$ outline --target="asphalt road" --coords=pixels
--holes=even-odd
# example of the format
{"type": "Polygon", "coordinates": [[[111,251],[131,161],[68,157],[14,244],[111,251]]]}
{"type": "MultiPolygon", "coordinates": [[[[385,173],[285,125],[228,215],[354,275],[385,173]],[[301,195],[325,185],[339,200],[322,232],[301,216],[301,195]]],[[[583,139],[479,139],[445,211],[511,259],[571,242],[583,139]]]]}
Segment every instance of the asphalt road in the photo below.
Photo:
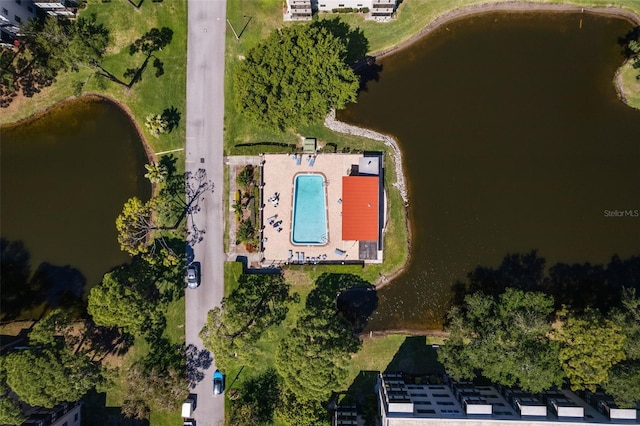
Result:
{"type": "Polygon", "coordinates": [[[224,62],[225,54],[226,0],[189,0],[188,5],[187,95],[186,118],[186,170],[194,172],[201,168],[205,169],[209,180],[214,183],[214,191],[206,194],[199,204],[201,210],[194,215],[196,225],[205,231],[204,238],[191,247],[193,259],[201,264],[201,285],[196,289],[186,289],[186,344],[191,345],[192,353],[198,352],[200,364],[209,368],[200,368],[196,365],[192,365],[200,376],[191,393],[197,396],[196,408],[193,413],[197,426],[216,426],[224,424],[224,398],[212,396],[212,376],[215,369],[215,363],[206,362],[208,358],[198,334],[206,320],[207,312],[212,308],[219,305],[223,296],[223,236],[224,212],[222,204],[223,169],[224,62]]]}

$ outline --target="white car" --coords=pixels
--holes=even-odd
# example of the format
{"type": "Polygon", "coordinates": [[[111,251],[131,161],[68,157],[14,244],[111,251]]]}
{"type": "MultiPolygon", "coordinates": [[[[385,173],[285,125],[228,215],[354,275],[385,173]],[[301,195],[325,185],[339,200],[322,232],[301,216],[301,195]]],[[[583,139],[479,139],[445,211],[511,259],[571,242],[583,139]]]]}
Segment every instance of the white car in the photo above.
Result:
{"type": "Polygon", "coordinates": [[[194,289],[198,287],[200,282],[199,264],[193,263],[187,267],[186,276],[186,282],[188,287],[194,289]]]}

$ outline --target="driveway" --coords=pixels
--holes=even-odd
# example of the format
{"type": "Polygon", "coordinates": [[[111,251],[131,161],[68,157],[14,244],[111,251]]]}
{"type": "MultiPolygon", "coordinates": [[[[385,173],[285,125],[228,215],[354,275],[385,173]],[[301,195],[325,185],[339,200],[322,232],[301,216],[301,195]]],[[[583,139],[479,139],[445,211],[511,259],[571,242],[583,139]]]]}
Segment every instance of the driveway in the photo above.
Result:
{"type": "MultiPolygon", "coordinates": [[[[214,185],[214,191],[206,193],[198,205],[202,208],[195,215],[195,223],[199,229],[205,229],[204,239],[191,246],[193,259],[201,264],[201,285],[196,289],[186,289],[186,343],[192,355],[196,354],[195,360],[201,360],[195,387],[190,390],[198,398],[193,416],[198,426],[222,425],[224,420],[224,398],[212,396],[212,376],[215,368],[198,335],[206,320],[207,312],[215,306],[219,306],[223,295],[223,266],[224,262],[223,241],[223,163],[224,61],[226,18],[226,0],[189,0],[188,5],[187,97],[186,116],[186,170],[193,172],[203,168],[214,185]]],[[[188,361],[194,362],[193,356],[188,361]]]]}

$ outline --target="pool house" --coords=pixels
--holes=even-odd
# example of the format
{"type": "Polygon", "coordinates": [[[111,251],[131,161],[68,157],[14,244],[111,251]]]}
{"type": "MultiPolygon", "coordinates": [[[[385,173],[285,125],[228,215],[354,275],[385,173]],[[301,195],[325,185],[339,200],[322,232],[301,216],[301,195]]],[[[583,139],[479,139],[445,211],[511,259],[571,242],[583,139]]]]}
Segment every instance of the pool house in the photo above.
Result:
{"type": "Polygon", "coordinates": [[[315,153],[267,154],[261,155],[260,214],[260,241],[261,265],[341,263],[378,263],[383,261],[382,242],[385,219],[385,196],[383,182],[383,162],[381,153],[350,154],[320,154],[315,153]]]}

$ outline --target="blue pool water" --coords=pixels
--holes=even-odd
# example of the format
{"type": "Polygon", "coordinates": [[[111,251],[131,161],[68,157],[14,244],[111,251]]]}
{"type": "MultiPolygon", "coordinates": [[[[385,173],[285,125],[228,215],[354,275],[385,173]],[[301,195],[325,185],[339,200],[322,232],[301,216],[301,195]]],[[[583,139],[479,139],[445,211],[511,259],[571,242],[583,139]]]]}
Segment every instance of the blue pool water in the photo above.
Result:
{"type": "Polygon", "coordinates": [[[300,174],[295,177],[294,188],[292,238],[292,243],[298,245],[323,245],[327,243],[327,227],[326,204],[324,177],[318,174],[300,174]]]}

